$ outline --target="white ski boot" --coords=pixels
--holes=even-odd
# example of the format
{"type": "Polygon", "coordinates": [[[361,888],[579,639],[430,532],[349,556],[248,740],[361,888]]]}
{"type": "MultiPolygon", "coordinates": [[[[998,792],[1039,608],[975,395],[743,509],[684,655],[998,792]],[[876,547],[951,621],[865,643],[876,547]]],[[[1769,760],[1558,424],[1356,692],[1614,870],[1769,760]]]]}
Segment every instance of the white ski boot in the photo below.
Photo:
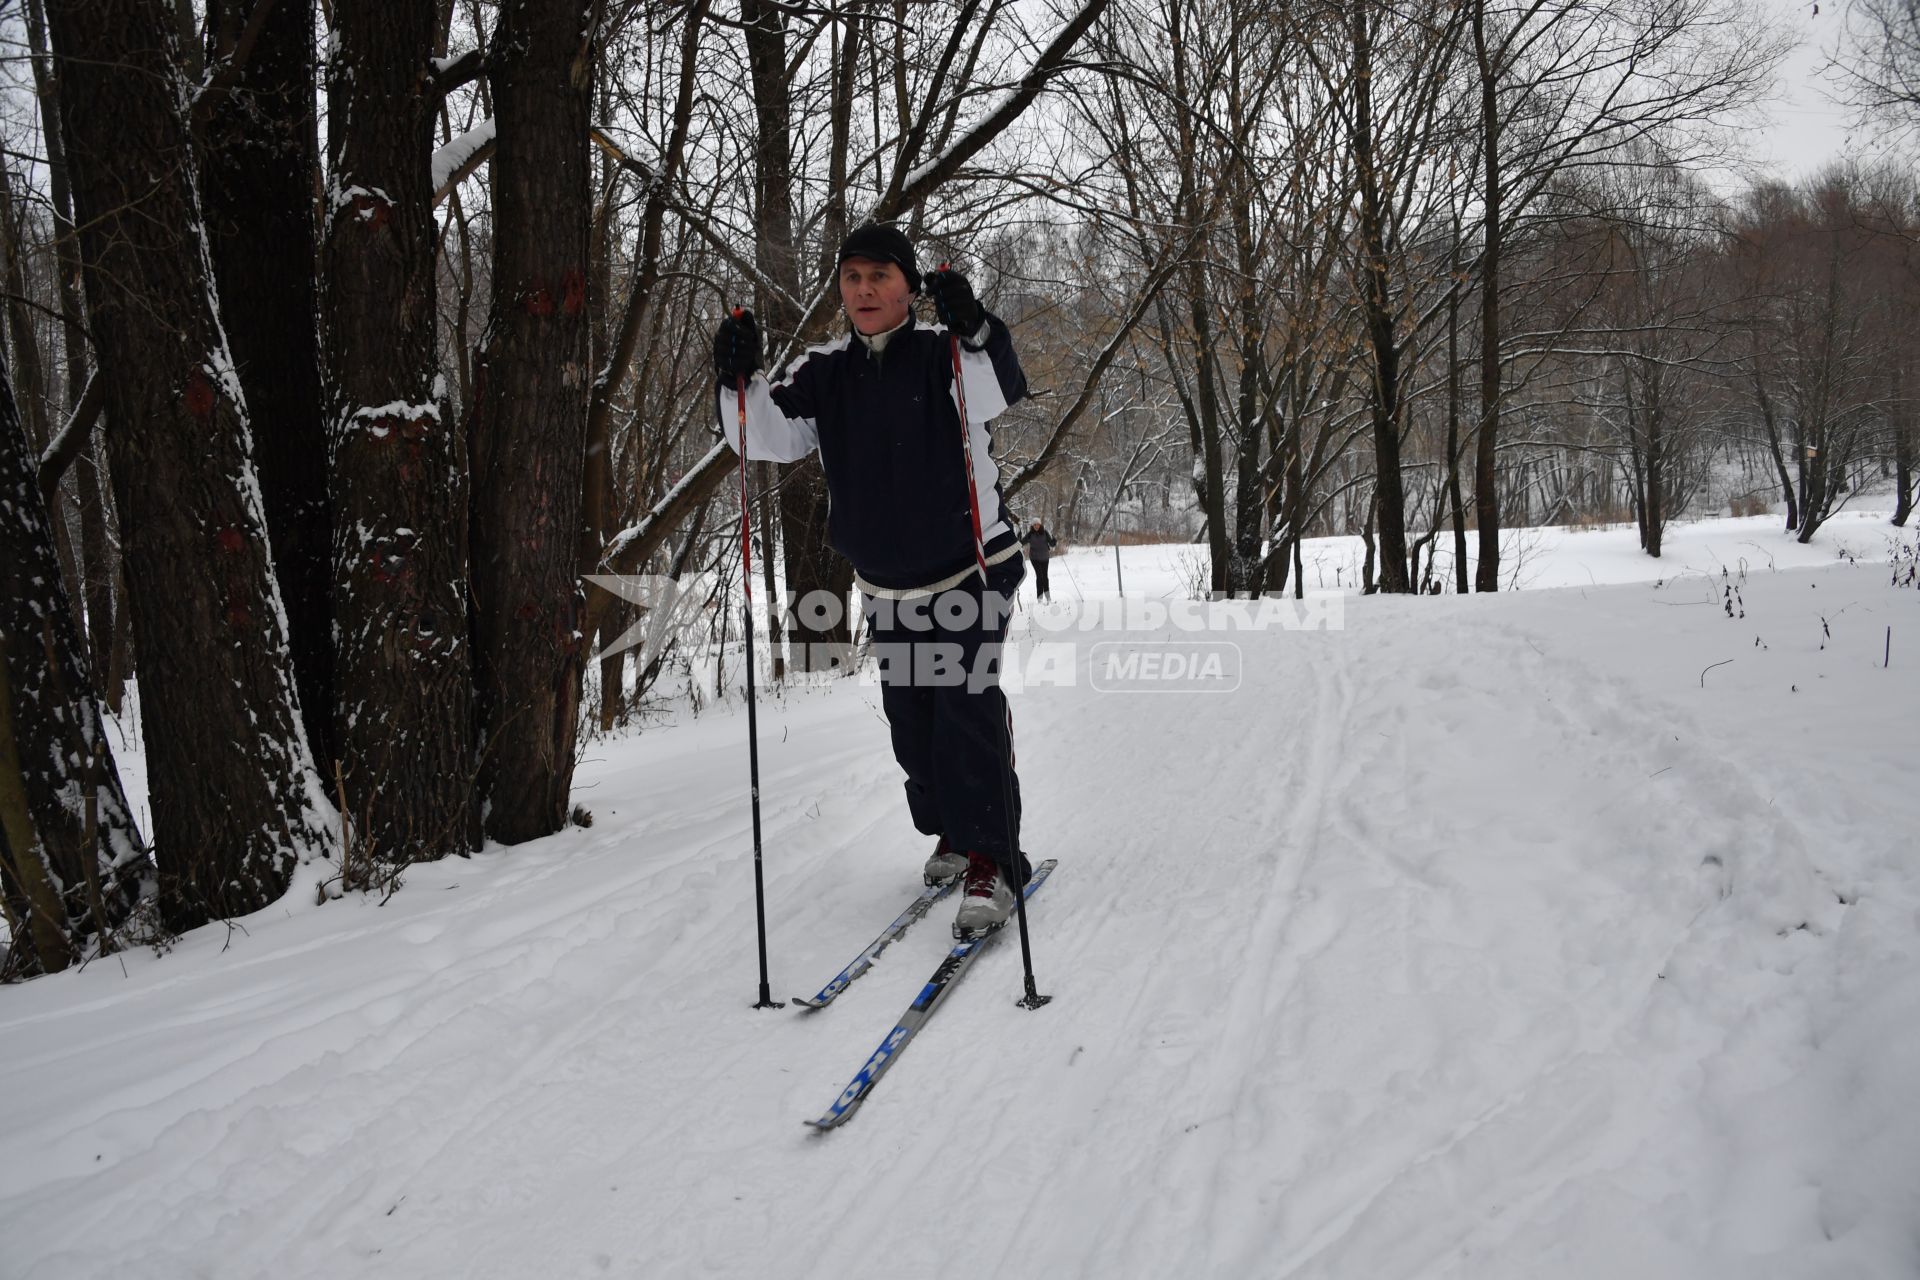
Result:
{"type": "Polygon", "coordinates": [[[938,885],[952,880],[966,873],[969,865],[968,856],[951,848],[946,837],[942,836],[923,869],[924,882],[929,885],[938,885]]]}
{"type": "Polygon", "coordinates": [[[975,852],[967,855],[968,863],[961,904],[952,929],[957,938],[971,937],[1004,924],[1014,906],[1014,896],[991,855],[975,852]]]}

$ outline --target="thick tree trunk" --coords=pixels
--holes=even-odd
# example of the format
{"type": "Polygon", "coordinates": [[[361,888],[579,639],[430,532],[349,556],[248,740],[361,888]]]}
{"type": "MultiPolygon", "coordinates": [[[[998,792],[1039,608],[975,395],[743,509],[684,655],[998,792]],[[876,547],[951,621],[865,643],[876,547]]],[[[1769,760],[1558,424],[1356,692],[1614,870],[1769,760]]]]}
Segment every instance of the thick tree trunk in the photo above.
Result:
{"type": "Polygon", "coordinates": [[[8,966],[16,973],[56,972],[101,944],[153,890],[151,868],[107,747],[101,714],[82,666],[78,635],[72,625],[66,590],[55,565],[48,518],[6,370],[0,366],[0,838],[0,890],[13,936],[8,966]]]}
{"type": "Polygon", "coordinates": [[[585,656],[585,604],[576,570],[588,415],[588,273],[590,265],[591,170],[587,148],[595,54],[591,0],[508,0],[502,5],[490,78],[498,128],[493,187],[495,215],[492,307],[475,406],[473,523],[475,651],[481,714],[481,784],[485,835],[509,844],[552,833],[566,823],[585,656]]]}
{"type": "Polygon", "coordinates": [[[251,454],[251,426],[213,302],[171,24],[160,0],[55,0],[47,7],[53,46],[65,69],[61,105],[91,319],[105,385],[107,438],[120,511],[129,602],[139,650],[143,719],[162,912],[174,929],[258,909],[284,893],[296,862],[331,851],[331,824],[295,707],[286,635],[251,454]]]}
{"type": "Polygon", "coordinates": [[[331,523],[316,321],[313,175],[316,163],[313,0],[209,0],[207,21],[212,57],[228,56],[261,5],[270,6],[237,82],[214,108],[203,136],[202,198],[221,309],[240,382],[253,418],[275,426],[255,436],[255,455],[277,575],[287,615],[295,682],[307,736],[322,769],[337,757],[332,745],[331,523]]]}
{"type": "Polygon", "coordinates": [[[430,155],[436,102],[423,73],[434,41],[433,0],[336,0],[328,90],[329,189],[323,253],[324,380],[335,530],[331,569],[335,640],[332,726],[356,864],[429,859],[471,847],[473,840],[471,725],[472,648],[468,635],[465,451],[438,370],[430,155]]]}

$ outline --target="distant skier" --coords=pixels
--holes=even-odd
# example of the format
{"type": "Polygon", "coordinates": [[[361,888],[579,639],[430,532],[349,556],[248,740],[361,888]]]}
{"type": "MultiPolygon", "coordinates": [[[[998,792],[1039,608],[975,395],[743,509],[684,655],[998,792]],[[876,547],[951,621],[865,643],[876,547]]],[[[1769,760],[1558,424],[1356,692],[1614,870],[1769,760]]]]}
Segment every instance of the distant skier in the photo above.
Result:
{"type": "Polygon", "coordinates": [[[1036,581],[1036,600],[1050,600],[1049,559],[1056,540],[1044,527],[1042,519],[1037,517],[1032,520],[1029,530],[1020,537],[1026,545],[1028,558],[1034,569],[1036,581]]]}
{"type": "Polygon", "coordinates": [[[955,929],[968,933],[1005,922],[1013,903],[1010,881],[1024,883],[1031,870],[1018,848],[1019,792],[1011,756],[1011,724],[997,669],[1014,593],[1024,575],[1019,543],[1001,494],[986,423],[1026,395],[1026,383],[1006,324],[983,309],[963,275],[943,267],[923,280],[941,324],[917,323],[911,306],[924,285],[909,238],[893,227],[869,224],[850,233],[840,249],[837,283],[851,331],[804,352],[777,382],[760,375],[761,338],[750,311],[723,321],[714,337],[722,432],[737,450],[740,386],[745,382],[747,454],[753,460],[796,462],[818,449],[830,496],[829,542],[853,563],[882,672],[882,699],[914,826],[940,840],[923,870],[928,883],[966,876],[955,929]],[[949,330],[960,338],[967,434],[964,453],[949,330]],[[983,584],[977,544],[988,568],[983,584]]]}

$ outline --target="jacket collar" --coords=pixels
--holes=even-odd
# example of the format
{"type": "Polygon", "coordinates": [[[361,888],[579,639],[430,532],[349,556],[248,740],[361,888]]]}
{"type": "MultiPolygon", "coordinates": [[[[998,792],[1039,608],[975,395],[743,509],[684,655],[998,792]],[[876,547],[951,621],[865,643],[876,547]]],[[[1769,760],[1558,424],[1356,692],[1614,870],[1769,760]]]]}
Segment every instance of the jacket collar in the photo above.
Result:
{"type": "Polygon", "coordinates": [[[875,359],[883,357],[886,348],[904,332],[915,328],[915,316],[910,308],[900,324],[888,330],[871,335],[863,334],[854,326],[850,325],[855,338],[868,350],[875,359]]]}

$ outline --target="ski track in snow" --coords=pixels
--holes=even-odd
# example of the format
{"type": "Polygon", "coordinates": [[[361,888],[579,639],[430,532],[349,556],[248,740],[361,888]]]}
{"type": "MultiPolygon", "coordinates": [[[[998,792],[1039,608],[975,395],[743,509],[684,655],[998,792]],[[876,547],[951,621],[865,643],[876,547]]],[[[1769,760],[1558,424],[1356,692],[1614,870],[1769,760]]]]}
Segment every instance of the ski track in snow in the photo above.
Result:
{"type": "MultiPolygon", "coordinates": [[[[1122,696],[1040,688],[1014,701],[1029,851],[1062,864],[1032,913],[1043,1011],[1018,1011],[1019,948],[1010,930],[975,967],[845,1130],[806,1131],[945,953],[947,907],[937,908],[827,1012],[757,1011],[743,717],[724,712],[588,750],[580,781],[597,823],[538,844],[415,868],[391,903],[285,904],[226,930],[198,930],[164,960],[141,955],[0,992],[0,1271],[25,1277],[1025,1276],[1418,1277],[1910,1277],[1920,1266],[1920,895],[1912,865],[1911,732],[1920,686],[1878,666],[1880,626],[1914,611],[1878,568],[1761,575],[1743,584],[1748,619],[1723,618],[1712,581],[1484,598],[1350,601],[1345,631],[1244,635],[1245,682],[1234,696],[1122,696]]],[[[909,830],[874,688],[844,682],[762,704],[762,783],[774,996],[813,990],[907,901],[929,842],[909,830]]],[[[1038,628],[1030,612],[1015,621],[1019,643],[1079,637],[1038,628]]]]}

